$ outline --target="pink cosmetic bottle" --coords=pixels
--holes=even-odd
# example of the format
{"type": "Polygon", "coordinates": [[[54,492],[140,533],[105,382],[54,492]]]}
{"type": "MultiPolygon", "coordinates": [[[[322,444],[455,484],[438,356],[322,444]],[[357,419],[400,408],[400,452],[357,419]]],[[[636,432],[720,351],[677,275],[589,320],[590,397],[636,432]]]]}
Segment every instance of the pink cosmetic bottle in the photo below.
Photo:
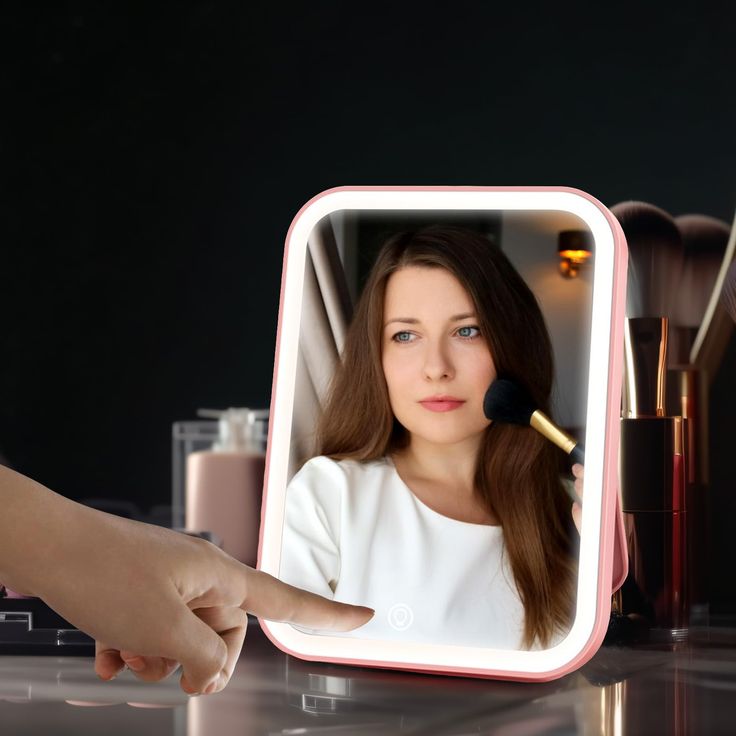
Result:
{"type": "Polygon", "coordinates": [[[202,530],[212,532],[221,540],[223,549],[233,557],[250,566],[255,566],[257,559],[267,432],[268,410],[252,410],[245,408],[231,408],[225,411],[201,410],[199,416],[218,419],[219,437],[210,450],[191,452],[186,458],[185,485],[185,525],[187,530],[202,530]]]}

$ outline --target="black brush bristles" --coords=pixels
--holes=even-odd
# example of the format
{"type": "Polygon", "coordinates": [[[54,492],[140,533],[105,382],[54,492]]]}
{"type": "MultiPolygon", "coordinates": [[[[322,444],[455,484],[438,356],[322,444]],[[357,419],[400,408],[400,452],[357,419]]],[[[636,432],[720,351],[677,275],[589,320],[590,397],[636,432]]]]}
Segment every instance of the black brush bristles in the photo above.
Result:
{"type": "Polygon", "coordinates": [[[626,237],[629,255],[626,316],[630,318],[641,317],[670,317],[678,295],[676,287],[680,280],[684,255],[684,247],[682,238],[673,218],[663,210],[644,202],[629,201],[615,205],[610,209],[620,223],[626,237]]]}
{"type": "Polygon", "coordinates": [[[484,414],[487,419],[501,423],[523,426],[530,426],[569,455],[573,463],[585,464],[584,446],[554,424],[548,417],[538,410],[525,390],[509,379],[497,379],[491,385],[485,395],[483,405],[484,414]],[[532,415],[536,415],[536,421],[532,426],[532,415]]]}
{"type": "Polygon", "coordinates": [[[536,407],[526,392],[513,381],[506,379],[497,379],[491,385],[485,395],[483,405],[484,413],[487,419],[504,423],[528,426],[536,407]]]}

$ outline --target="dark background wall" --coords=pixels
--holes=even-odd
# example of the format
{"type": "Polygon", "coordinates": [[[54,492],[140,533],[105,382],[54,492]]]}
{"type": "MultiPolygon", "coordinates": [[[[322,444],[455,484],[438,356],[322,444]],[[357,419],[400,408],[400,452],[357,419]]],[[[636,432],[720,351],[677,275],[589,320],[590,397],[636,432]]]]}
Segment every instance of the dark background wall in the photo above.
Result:
{"type": "Polygon", "coordinates": [[[442,8],[373,3],[348,11],[345,4],[255,9],[244,3],[184,2],[170,6],[72,2],[63,4],[5,4],[0,11],[2,70],[0,263],[0,451],[10,465],[73,498],[105,497],[131,500],[146,509],[170,498],[170,427],[173,420],[192,418],[197,407],[265,406],[269,404],[284,236],[300,205],[321,190],[343,184],[568,185],[586,190],[607,204],[641,198],[677,214],[699,212],[731,220],[736,200],[736,108],[733,101],[735,7],[721,3],[680,9],[616,5],[572,11],[458,2],[442,8]]]}

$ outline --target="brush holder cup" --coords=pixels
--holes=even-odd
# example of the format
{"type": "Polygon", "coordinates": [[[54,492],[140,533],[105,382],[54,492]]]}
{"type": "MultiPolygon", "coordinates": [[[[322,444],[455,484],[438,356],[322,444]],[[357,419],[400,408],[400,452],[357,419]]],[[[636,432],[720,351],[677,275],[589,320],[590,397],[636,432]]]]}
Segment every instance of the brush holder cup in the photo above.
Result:
{"type": "Polygon", "coordinates": [[[620,459],[621,499],[629,558],[629,575],[635,584],[622,599],[623,613],[643,616],[650,625],[650,637],[655,640],[678,641],[687,639],[690,611],[688,536],[688,500],[690,485],[687,481],[686,449],[688,421],[680,417],[647,417],[621,420],[620,459]]]}

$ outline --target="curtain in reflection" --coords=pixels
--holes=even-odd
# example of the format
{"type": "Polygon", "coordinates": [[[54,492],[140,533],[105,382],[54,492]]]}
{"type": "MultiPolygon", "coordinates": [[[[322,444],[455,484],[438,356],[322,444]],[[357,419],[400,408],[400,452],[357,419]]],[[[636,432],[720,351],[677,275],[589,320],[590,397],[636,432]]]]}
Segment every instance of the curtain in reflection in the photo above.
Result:
{"type": "Polygon", "coordinates": [[[314,433],[317,418],[344,343],[345,334],[352,314],[352,304],[331,218],[326,218],[314,228],[309,238],[306,258],[294,407],[289,465],[289,478],[291,478],[303,461],[314,455],[314,433]]]}

